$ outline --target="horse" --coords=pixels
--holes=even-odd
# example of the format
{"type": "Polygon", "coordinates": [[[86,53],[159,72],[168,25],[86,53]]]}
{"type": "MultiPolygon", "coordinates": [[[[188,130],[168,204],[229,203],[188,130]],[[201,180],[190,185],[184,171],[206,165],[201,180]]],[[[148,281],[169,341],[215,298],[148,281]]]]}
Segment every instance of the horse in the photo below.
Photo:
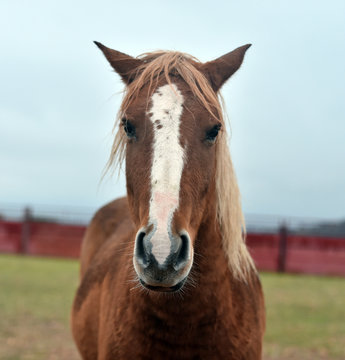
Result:
{"type": "Polygon", "coordinates": [[[264,298],[259,276],[245,243],[245,229],[239,191],[227,141],[227,134],[220,92],[222,85],[240,68],[249,45],[242,46],[212,61],[203,63],[190,55],[175,51],[157,51],[133,57],[95,42],[114,70],[118,73],[125,84],[123,99],[114,128],[115,135],[107,170],[125,163],[127,196],[109,203],[96,212],[86,231],[81,247],[80,283],[72,305],[71,325],[73,337],[83,360],[137,359],[261,359],[265,320],[264,298]]]}

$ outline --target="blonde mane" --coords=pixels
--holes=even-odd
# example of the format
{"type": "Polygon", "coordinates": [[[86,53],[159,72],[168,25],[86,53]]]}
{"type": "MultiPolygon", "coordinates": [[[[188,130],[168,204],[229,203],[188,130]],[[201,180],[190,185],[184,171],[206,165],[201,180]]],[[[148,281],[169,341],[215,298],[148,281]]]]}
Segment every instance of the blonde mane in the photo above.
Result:
{"type": "Polygon", "coordinates": [[[223,115],[222,102],[220,96],[214,92],[206,78],[198,69],[199,60],[187,54],[170,51],[159,51],[138,56],[143,61],[143,65],[136,69],[135,80],[126,87],[122,104],[114,127],[115,137],[111,152],[106,169],[118,166],[121,167],[125,156],[126,137],[123,131],[119,131],[121,120],[132,101],[137,97],[141,89],[148,84],[150,89],[158,83],[163,75],[168,83],[172,83],[171,76],[178,76],[184,80],[194,95],[211,115],[221,122],[223,126],[216,144],[216,180],[217,214],[218,221],[221,229],[223,246],[231,271],[236,278],[246,281],[248,276],[255,266],[245,244],[245,223],[241,207],[240,194],[227,142],[227,135],[223,115]]]}

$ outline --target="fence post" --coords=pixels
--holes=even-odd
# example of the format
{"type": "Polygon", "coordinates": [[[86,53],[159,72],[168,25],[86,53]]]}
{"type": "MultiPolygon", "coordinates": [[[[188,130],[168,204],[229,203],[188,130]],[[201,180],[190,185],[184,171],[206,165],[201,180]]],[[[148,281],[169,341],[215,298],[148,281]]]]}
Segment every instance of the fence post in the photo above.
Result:
{"type": "Polygon", "coordinates": [[[24,210],[23,218],[22,223],[21,246],[20,249],[20,253],[23,254],[27,254],[29,249],[30,233],[30,222],[32,218],[32,213],[30,208],[26,207],[24,210]]]}
{"type": "Polygon", "coordinates": [[[278,259],[277,270],[279,272],[285,272],[286,268],[286,264],[287,246],[287,236],[288,232],[287,227],[284,223],[280,226],[279,231],[278,259]]]}

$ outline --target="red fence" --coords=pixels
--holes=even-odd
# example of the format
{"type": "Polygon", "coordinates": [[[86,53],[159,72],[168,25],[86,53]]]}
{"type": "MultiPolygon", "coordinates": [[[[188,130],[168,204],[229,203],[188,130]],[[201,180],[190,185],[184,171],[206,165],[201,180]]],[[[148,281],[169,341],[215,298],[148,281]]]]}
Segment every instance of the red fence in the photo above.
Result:
{"type": "MultiPolygon", "coordinates": [[[[345,276],[345,238],[331,238],[293,235],[288,233],[285,228],[276,234],[264,234],[248,233],[247,238],[247,244],[259,270],[276,271],[330,275],[338,275],[345,276]]],[[[13,222],[0,220],[0,253],[16,253],[45,256],[56,256],[78,258],[81,242],[86,226],[69,225],[43,222],[13,222]]]]}
{"type": "Polygon", "coordinates": [[[333,238],[287,234],[285,236],[285,245],[284,242],[284,234],[280,233],[276,234],[256,234],[250,233],[247,237],[247,244],[259,270],[276,271],[284,271],[292,273],[302,273],[345,276],[345,238],[333,238]]]}
{"type": "Polygon", "coordinates": [[[76,258],[79,256],[80,248],[83,235],[85,230],[85,226],[70,225],[42,222],[18,222],[0,221],[0,252],[7,253],[12,253],[47,256],[56,256],[76,258]]]}

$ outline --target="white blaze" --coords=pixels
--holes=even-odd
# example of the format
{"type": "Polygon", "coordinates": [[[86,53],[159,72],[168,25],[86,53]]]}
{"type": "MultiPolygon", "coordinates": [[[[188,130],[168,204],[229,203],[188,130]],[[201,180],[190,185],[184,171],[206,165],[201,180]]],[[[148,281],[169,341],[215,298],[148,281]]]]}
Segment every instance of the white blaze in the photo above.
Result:
{"type": "Polygon", "coordinates": [[[154,224],[154,232],[151,237],[152,249],[152,253],[158,262],[162,264],[166,259],[170,253],[171,242],[169,238],[169,233],[171,233],[171,223],[174,211],[178,208],[179,200],[180,184],[184,162],[184,150],[180,143],[180,122],[183,109],[183,96],[175,84],[170,85],[168,84],[157,89],[152,96],[152,106],[149,112],[149,116],[152,123],[154,136],[153,141],[153,153],[151,175],[151,194],[149,215],[150,223],[154,224]]]}

